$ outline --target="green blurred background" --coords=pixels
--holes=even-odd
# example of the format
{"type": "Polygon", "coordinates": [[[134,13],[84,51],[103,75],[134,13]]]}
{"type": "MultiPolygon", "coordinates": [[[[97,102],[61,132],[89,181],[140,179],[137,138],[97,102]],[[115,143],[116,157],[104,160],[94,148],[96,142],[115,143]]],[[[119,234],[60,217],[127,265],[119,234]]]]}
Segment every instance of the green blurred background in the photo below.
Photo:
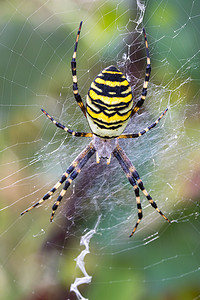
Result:
{"type": "Polygon", "coordinates": [[[0,154],[1,176],[0,218],[1,230],[0,255],[1,259],[0,278],[1,299],[61,299],[76,299],[75,295],[69,292],[71,282],[82,275],[74,260],[84,248],[80,243],[80,237],[94,227],[100,214],[101,220],[96,235],[91,239],[90,254],[85,257],[87,273],[92,276],[92,284],[79,286],[84,297],[93,300],[105,299],[126,300],[168,300],[176,299],[187,300],[200,298],[200,237],[199,214],[200,180],[200,107],[199,103],[200,73],[200,1],[177,0],[159,1],[152,0],[141,2],[135,0],[109,1],[16,1],[0,1],[0,86],[1,100],[0,121],[1,149],[0,154]],[[142,27],[146,29],[152,65],[152,73],[145,105],[130,123],[126,131],[137,132],[153,122],[165,108],[169,106],[169,111],[157,128],[139,140],[120,142],[141,175],[146,187],[166,215],[174,222],[169,226],[151,208],[143,197],[144,218],[135,236],[130,240],[128,236],[137,217],[135,201],[132,189],[114,159],[109,167],[104,163],[97,166],[93,158],[67,193],[53,223],[49,224],[52,200],[21,218],[19,213],[34,203],[48,191],[87,143],[88,139],[75,139],[58,130],[41,114],[40,107],[44,108],[58,120],[77,131],[89,131],[88,125],[73,97],[70,64],[77,30],[81,19],[83,23],[77,58],[79,89],[84,99],[92,80],[102,69],[111,64],[115,64],[127,75],[136,99],[140,96],[146,64],[142,27]]]}

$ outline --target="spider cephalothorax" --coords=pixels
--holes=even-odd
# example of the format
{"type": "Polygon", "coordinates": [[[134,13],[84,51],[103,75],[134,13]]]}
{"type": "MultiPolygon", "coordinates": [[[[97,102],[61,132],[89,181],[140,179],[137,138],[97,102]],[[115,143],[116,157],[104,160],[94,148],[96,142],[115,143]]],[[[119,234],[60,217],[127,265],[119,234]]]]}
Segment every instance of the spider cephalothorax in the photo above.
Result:
{"type": "Polygon", "coordinates": [[[74,136],[81,137],[92,137],[92,141],[89,144],[78,156],[72,163],[53,188],[46,193],[43,198],[20,214],[24,214],[51,197],[56,190],[65,182],[64,186],[52,208],[52,213],[50,221],[52,221],[56,210],[71,183],[78,175],[83,167],[92,155],[96,152],[96,162],[99,163],[101,158],[106,158],[109,165],[112,155],[117,159],[130,183],[133,187],[135,193],[138,213],[138,219],[130,235],[131,237],[136,230],[142,218],[142,211],[139,192],[140,189],[154,209],[166,220],[170,223],[169,219],[162,213],[144,187],[143,183],[137,171],[128,158],[123,150],[119,145],[118,140],[122,138],[138,138],[156,126],[167,111],[167,108],[155,122],[143,130],[137,133],[123,134],[123,132],[126,127],[131,116],[135,114],[143,104],[145,100],[147,92],[147,88],[151,70],[149,52],[145,30],[143,28],[147,58],[147,64],[145,77],[141,97],[133,107],[133,98],[130,86],[125,76],[119,69],[114,66],[110,66],[102,71],[93,81],[89,89],[86,101],[86,107],[84,104],[78,90],[76,70],[76,54],[82,23],[81,21],[76,39],[74,51],[71,63],[73,82],[73,90],[74,96],[78,104],[88,121],[91,131],[90,133],[81,132],[77,132],[70,129],[53,119],[43,108],[42,112],[58,127],[74,136]]]}

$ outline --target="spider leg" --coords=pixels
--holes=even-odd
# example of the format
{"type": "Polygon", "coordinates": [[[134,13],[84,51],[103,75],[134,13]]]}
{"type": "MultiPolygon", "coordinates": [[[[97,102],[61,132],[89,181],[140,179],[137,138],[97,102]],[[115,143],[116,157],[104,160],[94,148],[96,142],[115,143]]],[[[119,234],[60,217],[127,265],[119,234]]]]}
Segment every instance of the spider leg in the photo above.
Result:
{"type": "Polygon", "coordinates": [[[137,206],[138,215],[138,219],[129,237],[131,237],[135,232],[143,216],[142,211],[141,203],[140,200],[139,189],[137,185],[135,180],[130,172],[130,171],[117,148],[112,152],[117,159],[130,183],[133,187],[135,193],[137,206]]]}
{"type": "Polygon", "coordinates": [[[90,153],[92,149],[90,143],[78,156],[72,163],[66,171],[62,176],[60,180],[54,185],[52,189],[47,192],[42,199],[41,199],[32,206],[28,208],[21,213],[21,215],[26,214],[24,213],[28,212],[35,207],[41,204],[46,200],[50,198],[67,178],[74,170],[84,158],[85,157],[86,157],[89,151],[90,153]]]}
{"type": "Polygon", "coordinates": [[[154,209],[169,223],[171,223],[171,222],[162,212],[157,206],[157,205],[150,195],[146,190],[141,179],[140,178],[138,173],[134,167],[133,166],[132,174],[136,180],[137,184],[149,202],[154,209]]]}
{"type": "Polygon", "coordinates": [[[137,138],[143,135],[150,130],[156,126],[160,120],[161,120],[168,110],[168,108],[166,108],[166,110],[162,113],[158,119],[149,126],[143,130],[137,133],[129,134],[124,134],[119,136],[118,138],[137,138]]]}
{"type": "Polygon", "coordinates": [[[150,59],[148,46],[147,39],[144,27],[143,30],[143,31],[145,42],[146,52],[147,58],[147,62],[145,78],[143,85],[142,94],[140,98],[137,102],[132,111],[131,116],[133,116],[140,108],[143,104],[145,100],[147,93],[147,89],[150,76],[151,70],[151,68],[150,59]]]}
{"type": "Polygon", "coordinates": [[[65,131],[74,136],[81,137],[92,137],[93,135],[92,133],[78,132],[74,131],[70,129],[58,122],[54,120],[54,118],[47,113],[44,109],[41,109],[42,112],[51,120],[53,124],[59,128],[63,129],[65,131]]]}
{"type": "Polygon", "coordinates": [[[82,111],[86,118],[86,110],[81,97],[78,91],[77,77],[76,70],[76,55],[78,43],[79,38],[82,25],[82,22],[80,22],[80,23],[76,39],[75,46],[72,58],[71,65],[72,74],[73,82],[73,91],[75,99],[77,102],[82,111]]]}
{"type": "Polygon", "coordinates": [[[52,222],[55,212],[60,204],[60,203],[68,188],[72,182],[78,175],[83,167],[89,159],[95,152],[96,150],[92,142],[86,147],[85,152],[80,155],[80,159],[79,163],[71,174],[67,179],[64,186],[59,195],[57,199],[52,207],[52,214],[50,220],[52,222]]]}
{"type": "MultiPolygon", "coordinates": [[[[157,205],[153,200],[149,193],[148,193],[144,187],[142,180],[140,178],[138,173],[135,168],[132,164],[128,158],[125,153],[119,145],[118,145],[113,152],[114,155],[118,160],[123,169],[126,174],[128,178],[132,178],[130,182],[130,179],[129,182],[133,185],[131,182],[133,178],[136,182],[137,185],[141,190],[149,202],[156,211],[169,223],[171,223],[169,219],[165,216],[157,206],[157,205]]],[[[141,219],[138,218],[138,221],[132,232],[130,236],[132,236],[134,233],[141,219]]],[[[139,218],[139,213],[138,216],[139,218]]]]}
{"type": "Polygon", "coordinates": [[[54,185],[52,189],[47,192],[42,199],[41,199],[32,206],[23,211],[21,214],[22,215],[39,205],[43,203],[43,202],[51,197],[54,192],[55,194],[55,192],[60,186],[67,178],[69,175],[74,169],[77,164],[77,161],[75,160],[66,171],[62,176],[60,180],[54,185]]]}

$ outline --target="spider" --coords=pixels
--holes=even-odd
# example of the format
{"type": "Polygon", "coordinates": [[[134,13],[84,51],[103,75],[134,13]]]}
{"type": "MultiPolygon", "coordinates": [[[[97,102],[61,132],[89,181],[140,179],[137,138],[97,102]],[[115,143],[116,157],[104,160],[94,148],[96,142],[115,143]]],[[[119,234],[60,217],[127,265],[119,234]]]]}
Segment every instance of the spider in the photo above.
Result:
{"type": "Polygon", "coordinates": [[[118,68],[112,65],[104,69],[94,80],[90,86],[86,100],[86,105],[84,105],[78,89],[76,70],[76,57],[77,49],[82,23],[81,21],[79,27],[77,34],[71,64],[73,82],[73,92],[76,101],[87,120],[91,129],[91,133],[80,132],[76,132],[56,121],[43,108],[42,111],[54,125],[72,135],[78,137],[91,137],[92,141],[88,145],[77,157],[62,176],[60,180],[36,203],[22,212],[21,215],[29,211],[51,197],[60,186],[65,182],[64,186],[52,207],[52,213],[50,219],[51,222],[60,203],[72,181],[77,177],[81,170],[94,153],[96,153],[96,163],[100,163],[101,158],[107,159],[107,164],[110,164],[112,154],[118,161],[134,190],[136,198],[138,217],[137,221],[130,235],[130,238],[134,234],[143,216],[139,193],[139,189],[141,190],[151,205],[166,221],[170,223],[170,221],[161,211],[157,206],[150,195],[146,190],[138,173],[125,153],[119,145],[118,140],[124,138],[137,138],[143,135],[156,126],[161,119],[166,113],[168,109],[163,112],[157,120],[143,130],[137,133],[127,134],[122,134],[129,120],[140,108],[143,104],[147,94],[147,90],[151,69],[149,52],[146,34],[144,28],[143,29],[146,50],[147,62],[145,78],[143,85],[142,93],[140,98],[134,106],[133,103],[133,98],[130,86],[126,78],[118,68]]]}

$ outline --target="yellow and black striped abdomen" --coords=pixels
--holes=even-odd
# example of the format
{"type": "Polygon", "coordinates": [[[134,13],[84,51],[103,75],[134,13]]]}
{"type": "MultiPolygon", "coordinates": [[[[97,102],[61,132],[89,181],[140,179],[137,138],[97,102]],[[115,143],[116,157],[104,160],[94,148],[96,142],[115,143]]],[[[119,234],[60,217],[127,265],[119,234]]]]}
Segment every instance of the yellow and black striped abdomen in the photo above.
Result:
{"type": "Polygon", "coordinates": [[[119,136],[124,130],[127,125],[132,110],[133,104],[133,99],[131,89],[129,84],[122,72],[114,66],[110,66],[102,71],[94,80],[91,85],[87,97],[86,102],[86,106],[87,118],[91,129],[94,134],[103,138],[113,138],[119,136]]]}

